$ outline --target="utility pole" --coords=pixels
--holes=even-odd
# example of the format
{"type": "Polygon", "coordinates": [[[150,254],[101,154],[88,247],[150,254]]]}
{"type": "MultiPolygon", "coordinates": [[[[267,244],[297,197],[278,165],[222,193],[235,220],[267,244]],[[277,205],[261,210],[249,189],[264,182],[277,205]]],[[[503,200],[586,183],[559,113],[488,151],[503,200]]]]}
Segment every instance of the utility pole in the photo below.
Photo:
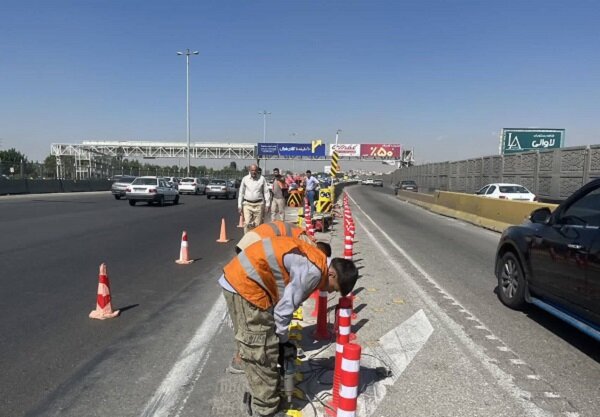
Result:
{"type": "Polygon", "coordinates": [[[339,133],[343,132],[342,131],[341,129],[338,129],[336,130],[335,145],[338,145],[338,141],[339,133]]]}
{"type": "Polygon", "coordinates": [[[267,123],[267,115],[271,115],[271,112],[266,112],[268,111],[264,110],[263,111],[259,113],[259,115],[263,115],[263,143],[266,143],[266,139],[267,123]]]}

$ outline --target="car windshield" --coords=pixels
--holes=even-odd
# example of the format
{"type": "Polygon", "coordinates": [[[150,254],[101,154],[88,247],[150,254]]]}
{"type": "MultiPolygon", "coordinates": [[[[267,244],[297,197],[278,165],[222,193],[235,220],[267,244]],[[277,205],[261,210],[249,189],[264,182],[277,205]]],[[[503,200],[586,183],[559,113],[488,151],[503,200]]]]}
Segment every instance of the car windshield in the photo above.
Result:
{"type": "Polygon", "coordinates": [[[137,178],[133,181],[132,185],[156,185],[157,183],[157,179],[153,178],[137,178]]]}
{"type": "Polygon", "coordinates": [[[402,180],[401,185],[409,185],[413,186],[417,184],[413,181],[403,181],[402,180]]]}
{"type": "Polygon", "coordinates": [[[224,180],[211,180],[210,184],[213,185],[226,185],[226,181],[224,180]]]}
{"type": "Polygon", "coordinates": [[[509,185],[507,186],[499,186],[499,190],[501,193],[505,193],[509,194],[514,193],[529,193],[529,192],[525,187],[517,185],[509,185]]]}
{"type": "Polygon", "coordinates": [[[184,178],[180,181],[183,183],[194,182],[194,178],[184,178]]]}

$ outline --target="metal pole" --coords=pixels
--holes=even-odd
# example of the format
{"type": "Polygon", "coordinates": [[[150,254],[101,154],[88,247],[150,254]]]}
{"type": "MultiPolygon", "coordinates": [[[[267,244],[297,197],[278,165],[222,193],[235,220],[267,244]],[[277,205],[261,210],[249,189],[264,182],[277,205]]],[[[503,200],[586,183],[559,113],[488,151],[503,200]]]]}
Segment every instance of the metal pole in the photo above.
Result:
{"type": "Polygon", "coordinates": [[[190,52],[188,48],[186,51],[186,110],[187,132],[187,175],[190,176],[190,117],[189,110],[190,106],[189,99],[189,56],[190,52]]]}
{"type": "Polygon", "coordinates": [[[339,129],[336,131],[335,144],[336,145],[338,145],[338,141],[339,133],[343,131],[339,129]]]}

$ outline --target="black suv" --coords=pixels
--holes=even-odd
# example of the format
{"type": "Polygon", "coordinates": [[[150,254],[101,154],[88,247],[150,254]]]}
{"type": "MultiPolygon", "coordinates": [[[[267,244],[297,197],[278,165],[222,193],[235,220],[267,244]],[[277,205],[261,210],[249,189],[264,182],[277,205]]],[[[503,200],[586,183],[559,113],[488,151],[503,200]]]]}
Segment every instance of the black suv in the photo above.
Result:
{"type": "Polygon", "coordinates": [[[509,307],[516,309],[524,307],[526,303],[532,303],[574,326],[600,341],[600,179],[596,179],[583,186],[552,212],[547,208],[540,208],[533,211],[529,217],[530,221],[518,226],[512,226],[505,230],[500,239],[496,257],[495,273],[498,280],[498,295],[502,303],[509,307]]]}

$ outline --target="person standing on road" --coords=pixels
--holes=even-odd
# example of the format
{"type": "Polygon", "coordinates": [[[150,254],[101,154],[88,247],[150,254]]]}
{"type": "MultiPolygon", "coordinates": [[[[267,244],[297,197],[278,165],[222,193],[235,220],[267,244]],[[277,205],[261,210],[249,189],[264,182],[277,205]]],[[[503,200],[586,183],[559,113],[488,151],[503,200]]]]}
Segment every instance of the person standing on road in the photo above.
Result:
{"type": "Polygon", "coordinates": [[[311,175],[311,171],[307,169],[306,173],[306,177],[304,181],[304,188],[308,199],[310,203],[311,215],[314,215],[315,211],[315,198],[319,185],[319,183],[317,179],[311,175]]]}
{"type": "Polygon", "coordinates": [[[238,212],[243,216],[244,224],[244,234],[253,228],[263,223],[265,209],[268,212],[270,204],[270,193],[265,178],[259,174],[257,164],[252,164],[249,169],[249,174],[242,179],[240,186],[238,198],[238,212]]]}
{"type": "Polygon", "coordinates": [[[288,328],[294,312],[310,295],[316,289],[331,292],[339,292],[344,296],[351,292],[358,278],[358,270],[352,261],[340,258],[329,260],[321,250],[307,243],[291,237],[274,237],[261,240],[250,245],[226,265],[219,280],[233,325],[235,337],[252,395],[252,411],[261,416],[285,416],[280,410],[278,359],[294,359],[297,353],[296,346],[289,341],[288,328]]]}
{"type": "Polygon", "coordinates": [[[278,168],[274,168],[273,173],[274,177],[272,191],[273,195],[273,199],[271,205],[271,220],[274,221],[278,220],[285,221],[285,211],[286,203],[284,194],[285,182],[284,178],[281,176],[278,168]]]}

